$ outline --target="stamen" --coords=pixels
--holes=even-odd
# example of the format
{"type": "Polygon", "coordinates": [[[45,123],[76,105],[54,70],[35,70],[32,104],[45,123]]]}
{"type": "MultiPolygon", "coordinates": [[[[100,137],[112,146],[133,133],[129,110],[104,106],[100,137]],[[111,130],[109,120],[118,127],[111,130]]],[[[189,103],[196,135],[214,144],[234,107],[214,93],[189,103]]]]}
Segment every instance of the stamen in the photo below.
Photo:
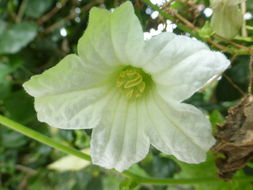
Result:
{"type": "Polygon", "coordinates": [[[122,89],[122,90],[126,95],[129,98],[135,97],[136,98],[140,97],[144,92],[146,88],[146,83],[145,83],[143,75],[145,75],[145,73],[138,69],[134,68],[129,68],[131,69],[128,69],[121,71],[118,77],[116,82],[116,86],[122,89]]]}

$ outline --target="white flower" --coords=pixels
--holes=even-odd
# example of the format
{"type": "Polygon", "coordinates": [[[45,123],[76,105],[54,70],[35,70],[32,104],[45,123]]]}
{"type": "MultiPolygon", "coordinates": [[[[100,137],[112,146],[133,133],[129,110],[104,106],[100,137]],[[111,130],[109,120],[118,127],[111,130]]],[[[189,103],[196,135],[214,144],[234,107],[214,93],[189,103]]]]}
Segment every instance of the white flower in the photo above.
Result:
{"type": "Polygon", "coordinates": [[[120,171],[126,169],[146,156],[151,144],[162,152],[173,155],[178,159],[190,163],[198,163],[204,161],[206,157],[206,153],[215,141],[211,133],[210,124],[202,112],[190,105],[181,102],[191,96],[203,86],[210,78],[222,72],[229,66],[229,62],[223,54],[211,51],[204,43],[184,36],[178,36],[172,33],[163,33],[147,41],[143,41],[143,31],[130,2],[125,2],[112,13],[106,10],[95,8],[91,9],[88,27],[78,43],[78,55],[72,54],[65,57],[59,64],[40,75],[34,76],[23,85],[28,93],[35,97],[35,107],[40,121],[45,122],[54,127],[65,129],[92,129],[91,154],[93,163],[108,168],[114,168],[120,171]]]}

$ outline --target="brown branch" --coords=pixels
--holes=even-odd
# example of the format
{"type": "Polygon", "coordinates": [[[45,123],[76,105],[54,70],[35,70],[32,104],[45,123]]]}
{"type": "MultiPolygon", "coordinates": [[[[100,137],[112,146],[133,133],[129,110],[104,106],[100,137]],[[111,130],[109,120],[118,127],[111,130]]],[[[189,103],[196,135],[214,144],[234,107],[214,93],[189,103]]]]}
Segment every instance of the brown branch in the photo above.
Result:
{"type": "Polygon", "coordinates": [[[22,0],[21,3],[21,4],[16,17],[16,21],[17,23],[21,22],[22,19],[27,5],[27,0],[22,0]]]}
{"type": "MultiPolygon", "coordinates": [[[[242,23],[243,21],[241,32],[242,30],[242,35],[243,37],[247,37],[248,35],[246,27],[246,21],[244,18],[243,20],[242,23]]],[[[241,11],[243,16],[244,16],[247,10],[246,1],[247,0],[241,2],[241,11]]]]}
{"type": "Polygon", "coordinates": [[[238,48],[243,49],[250,53],[251,54],[253,54],[253,49],[251,48],[249,48],[247,47],[232,41],[225,38],[216,34],[214,36],[217,38],[221,39],[221,40],[230,44],[238,48]]]}
{"type": "MultiPolygon", "coordinates": [[[[70,14],[59,21],[51,25],[47,28],[44,31],[45,34],[49,33],[53,31],[61,26],[62,26],[68,21],[72,20],[78,16],[79,15],[75,12],[75,8],[77,7],[75,7],[70,10],[70,14]]],[[[87,12],[91,7],[96,5],[99,4],[103,3],[103,0],[95,0],[97,1],[92,1],[89,3],[80,8],[81,10],[81,12],[87,12]]]]}
{"type": "Polygon", "coordinates": [[[175,17],[183,23],[184,23],[185,26],[195,31],[197,31],[200,29],[198,28],[193,24],[178,13],[173,9],[169,8],[164,8],[165,11],[170,14],[170,15],[175,17]]]}
{"type": "Polygon", "coordinates": [[[38,172],[37,171],[31,168],[18,164],[15,166],[15,168],[28,174],[29,175],[34,175],[38,172]]]}
{"type": "MultiPolygon", "coordinates": [[[[199,32],[197,31],[201,30],[192,23],[177,12],[174,10],[168,7],[166,7],[166,3],[163,7],[162,5],[162,10],[163,10],[168,14],[174,17],[180,21],[188,28],[194,31],[199,32]]],[[[237,43],[230,40],[224,38],[216,34],[213,36],[238,48],[244,50],[250,54],[253,54],[253,49],[237,43]]],[[[221,45],[213,40],[211,39],[209,39],[206,41],[215,47],[223,51],[227,51],[228,49],[228,48],[222,45],[221,45]]]]}
{"type": "Polygon", "coordinates": [[[250,73],[249,82],[248,93],[251,94],[252,94],[253,82],[253,55],[250,56],[249,69],[250,73]]]}
{"type": "Polygon", "coordinates": [[[38,25],[42,25],[43,23],[48,21],[49,20],[58,12],[65,6],[68,1],[69,0],[64,0],[61,2],[61,6],[60,7],[56,6],[50,11],[39,19],[37,22],[38,25]]]}
{"type": "Polygon", "coordinates": [[[236,84],[235,84],[231,78],[225,74],[223,74],[223,75],[230,84],[242,95],[244,96],[247,94],[236,84]]]}

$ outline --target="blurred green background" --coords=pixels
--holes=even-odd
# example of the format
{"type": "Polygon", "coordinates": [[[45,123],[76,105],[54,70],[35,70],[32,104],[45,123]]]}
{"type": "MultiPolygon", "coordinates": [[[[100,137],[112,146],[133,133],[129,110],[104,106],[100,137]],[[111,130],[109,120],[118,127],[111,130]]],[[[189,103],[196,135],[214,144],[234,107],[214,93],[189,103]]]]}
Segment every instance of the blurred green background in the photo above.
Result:
{"type": "MultiPolygon", "coordinates": [[[[59,142],[81,150],[89,151],[89,144],[91,131],[85,130],[68,131],[55,129],[37,121],[36,115],[33,105],[33,98],[26,94],[21,85],[33,75],[40,73],[53,66],[68,53],[76,52],[76,45],[78,40],[83,33],[87,25],[89,9],[94,6],[110,9],[121,4],[125,0],[0,0],[0,113],[10,118],[46,135],[59,142]]],[[[119,189],[120,183],[122,189],[128,187],[124,186],[123,177],[112,174],[108,171],[84,162],[82,168],[76,167],[72,164],[78,161],[71,157],[48,167],[53,163],[66,155],[49,147],[39,143],[0,125],[0,190],[113,190],[119,189]],[[69,166],[64,170],[63,166],[69,166]]],[[[235,104],[243,96],[235,86],[237,86],[246,93],[249,81],[249,57],[245,55],[226,55],[232,59],[232,66],[219,81],[213,84],[203,92],[197,93],[186,102],[193,104],[209,114],[212,124],[223,121],[229,107],[235,104]]],[[[133,166],[130,170],[140,175],[165,178],[177,178],[215,176],[216,172],[213,156],[210,155],[208,161],[199,165],[190,165],[181,163],[151,148],[149,155],[141,162],[133,166]]],[[[185,33],[163,18],[140,0],[133,0],[137,15],[141,22],[146,38],[163,31],[173,31],[179,34],[185,33]]],[[[210,19],[209,0],[178,0],[172,5],[180,14],[200,28],[210,19]]],[[[253,190],[252,184],[235,182],[226,183],[219,182],[210,184],[162,186],[147,186],[135,187],[135,189],[146,190],[239,190],[253,190]]],[[[251,13],[253,13],[253,1],[247,0],[247,25],[253,26],[253,21],[251,13]]],[[[250,29],[248,39],[236,39],[236,43],[242,43],[246,46],[253,46],[252,31],[250,29]]],[[[236,174],[238,176],[253,175],[252,165],[250,163],[247,167],[236,174]]],[[[156,2],[162,4],[162,0],[156,2]]]]}

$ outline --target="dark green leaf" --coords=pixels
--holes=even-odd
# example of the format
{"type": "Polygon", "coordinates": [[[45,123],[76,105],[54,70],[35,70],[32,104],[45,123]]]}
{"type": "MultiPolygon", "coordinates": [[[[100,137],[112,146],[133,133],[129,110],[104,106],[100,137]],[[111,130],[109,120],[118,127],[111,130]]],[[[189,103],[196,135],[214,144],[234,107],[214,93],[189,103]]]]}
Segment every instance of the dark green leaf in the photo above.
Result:
{"type": "Polygon", "coordinates": [[[24,47],[34,39],[37,33],[37,26],[33,23],[25,22],[14,25],[12,25],[5,29],[3,33],[0,36],[0,54],[12,53],[16,53],[24,47]]]}
{"type": "Polygon", "coordinates": [[[44,13],[52,6],[53,2],[53,0],[28,0],[27,3],[26,7],[25,14],[26,15],[33,18],[38,18],[44,13]]]}

